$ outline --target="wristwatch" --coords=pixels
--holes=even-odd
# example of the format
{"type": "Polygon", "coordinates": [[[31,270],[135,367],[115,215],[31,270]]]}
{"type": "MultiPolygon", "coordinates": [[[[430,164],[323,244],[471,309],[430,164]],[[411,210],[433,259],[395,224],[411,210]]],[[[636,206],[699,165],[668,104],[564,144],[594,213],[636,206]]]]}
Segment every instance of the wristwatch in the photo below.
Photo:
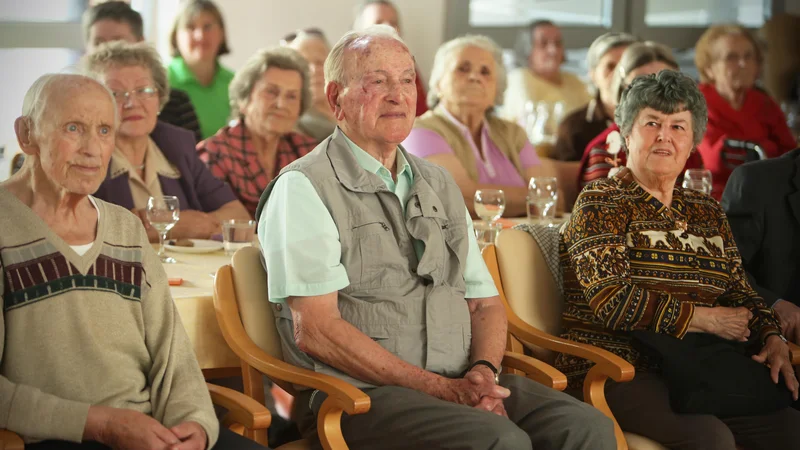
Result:
{"type": "Polygon", "coordinates": [[[476,366],[481,365],[488,367],[494,374],[494,380],[496,384],[499,384],[499,371],[493,364],[488,361],[484,360],[478,360],[469,365],[464,371],[461,375],[462,378],[471,370],[476,366]]]}

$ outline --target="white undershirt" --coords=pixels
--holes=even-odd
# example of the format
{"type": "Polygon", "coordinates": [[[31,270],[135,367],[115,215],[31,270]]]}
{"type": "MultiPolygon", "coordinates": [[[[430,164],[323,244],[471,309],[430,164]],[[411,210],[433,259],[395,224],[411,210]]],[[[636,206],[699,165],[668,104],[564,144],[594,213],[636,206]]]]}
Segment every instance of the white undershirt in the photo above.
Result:
{"type": "MultiPolygon", "coordinates": [[[[80,256],[83,256],[93,245],[95,241],[89,242],[91,243],[80,245],[73,245],[69,246],[80,256]]],[[[98,217],[98,228],[99,230],[100,212],[98,207],[94,198],[90,195],[88,197],[90,201],[94,207],[97,211],[98,217]]]]}

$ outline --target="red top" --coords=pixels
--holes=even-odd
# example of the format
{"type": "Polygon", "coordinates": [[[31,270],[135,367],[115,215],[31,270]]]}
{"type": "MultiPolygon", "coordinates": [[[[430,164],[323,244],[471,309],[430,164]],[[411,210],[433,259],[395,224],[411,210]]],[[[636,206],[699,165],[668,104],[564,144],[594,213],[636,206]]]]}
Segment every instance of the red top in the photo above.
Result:
{"type": "MultiPolygon", "coordinates": [[[[580,190],[591,182],[601,178],[606,178],[613,165],[606,160],[614,158],[607,150],[606,140],[609,134],[615,131],[619,132],[619,127],[614,123],[599,135],[592,140],[587,146],[582,157],[578,181],[580,190]]],[[[700,168],[704,167],[703,161],[698,152],[692,152],[686,162],[685,169],[700,168]]],[[[622,150],[617,154],[618,166],[623,167],[626,163],[626,153],[622,150]]]]}
{"type": "Polygon", "coordinates": [[[705,97],[708,107],[708,127],[705,135],[698,147],[706,166],[712,173],[713,188],[712,195],[715,199],[719,200],[732,170],[724,165],[721,157],[725,139],[734,139],[753,142],[761,146],[769,158],[776,157],[796,147],[796,142],[777,103],[768,95],[753,87],[746,95],[741,110],[735,110],[716,90],[713,85],[703,83],[698,86],[705,97]]]}
{"type": "Polygon", "coordinates": [[[313,150],[318,143],[315,139],[299,133],[291,132],[283,136],[278,144],[275,166],[272,173],[266,173],[258,160],[258,156],[253,146],[251,137],[243,122],[239,120],[234,124],[223,127],[216,134],[197,144],[197,150],[201,160],[206,163],[214,176],[228,183],[250,214],[254,215],[262,193],[267,186],[283,167],[313,150]]]}

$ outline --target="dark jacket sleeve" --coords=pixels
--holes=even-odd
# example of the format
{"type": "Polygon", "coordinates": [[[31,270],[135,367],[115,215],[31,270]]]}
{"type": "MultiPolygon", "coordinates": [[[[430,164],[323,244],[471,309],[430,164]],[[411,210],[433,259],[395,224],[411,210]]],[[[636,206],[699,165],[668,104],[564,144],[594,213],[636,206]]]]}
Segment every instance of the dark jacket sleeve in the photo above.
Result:
{"type": "Polygon", "coordinates": [[[744,165],[734,170],[728,181],[721,200],[721,204],[726,213],[735,242],[738,248],[749,283],[764,300],[767,305],[771,306],[780,298],[776,293],[760,285],[752,274],[751,268],[765,241],[764,206],[763,198],[758,198],[764,194],[758,187],[759,183],[755,172],[751,167],[744,165]]]}
{"type": "Polygon", "coordinates": [[[192,153],[187,156],[187,164],[191,173],[194,183],[193,187],[202,206],[203,212],[211,212],[215,211],[227,203],[237,199],[230,186],[223,181],[214,176],[201,160],[194,150],[194,146],[192,146],[192,153]]]}

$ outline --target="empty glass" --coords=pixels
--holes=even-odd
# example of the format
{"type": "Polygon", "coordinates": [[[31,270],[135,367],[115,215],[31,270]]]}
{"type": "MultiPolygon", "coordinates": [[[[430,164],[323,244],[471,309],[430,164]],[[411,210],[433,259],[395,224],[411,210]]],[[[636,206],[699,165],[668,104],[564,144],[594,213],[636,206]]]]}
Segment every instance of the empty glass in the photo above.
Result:
{"type": "Polygon", "coordinates": [[[682,187],[686,189],[690,189],[700,191],[707,195],[711,195],[712,189],[712,175],[709,169],[687,169],[685,172],[682,187]]]}
{"type": "Polygon", "coordinates": [[[175,259],[165,255],[164,244],[168,231],[173,228],[179,220],[180,212],[179,199],[174,196],[163,196],[161,197],[151,197],[148,201],[146,213],[148,221],[152,227],[158,231],[159,235],[159,248],[158,255],[162,263],[176,263],[175,259]]]}
{"type": "Polygon", "coordinates": [[[240,248],[251,246],[254,240],[256,221],[252,220],[227,220],[222,222],[223,238],[223,244],[226,255],[231,256],[240,248]]]}
{"type": "Polygon", "coordinates": [[[527,201],[527,217],[530,222],[549,226],[553,226],[556,218],[556,208],[558,197],[557,179],[554,177],[532,177],[529,182],[527,201]]]}
{"type": "Polygon", "coordinates": [[[497,222],[476,222],[473,224],[477,243],[481,250],[485,247],[491,244],[495,244],[500,232],[503,228],[502,224],[497,222]]]}
{"type": "Polygon", "coordinates": [[[505,198],[503,190],[487,189],[476,190],[474,197],[474,208],[476,213],[480,218],[488,223],[493,223],[502,216],[505,208],[505,198]]]}

